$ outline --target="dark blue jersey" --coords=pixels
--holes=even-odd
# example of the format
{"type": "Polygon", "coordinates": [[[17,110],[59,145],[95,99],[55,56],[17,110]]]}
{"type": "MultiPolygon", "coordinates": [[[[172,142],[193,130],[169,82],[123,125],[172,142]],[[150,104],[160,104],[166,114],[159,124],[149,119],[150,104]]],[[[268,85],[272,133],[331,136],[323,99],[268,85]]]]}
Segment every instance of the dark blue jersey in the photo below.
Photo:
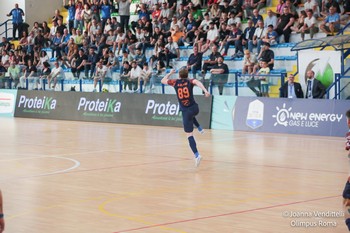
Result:
{"type": "Polygon", "coordinates": [[[171,80],[168,80],[168,85],[170,85],[174,87],[176,91],[177,97],[179,101],[181,111],[182,110],[183,110],[189,107],[190,107],[196,103],[194,99],[193,93],[193,89],[194,85],[193,83],[194,79],[175,79],[171,80]]]}

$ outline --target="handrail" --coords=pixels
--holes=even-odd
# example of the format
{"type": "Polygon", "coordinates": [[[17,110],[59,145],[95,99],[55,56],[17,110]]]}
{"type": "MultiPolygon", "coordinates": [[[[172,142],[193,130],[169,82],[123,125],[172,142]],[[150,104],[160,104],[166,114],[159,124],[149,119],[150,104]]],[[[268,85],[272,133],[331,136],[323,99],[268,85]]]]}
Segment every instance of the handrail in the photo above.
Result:
{"type": "Polygon", "coordinates": [[[0,27],[6,26],[5,27],[4,33],[3,31],[0,35],[0,36],[4,34],[5,34],[5,37],[8,38],[8,31],[13,28],[9,28],[8,26],[8,22],[12,22],[12,19],[9,19],[4,22],[0,24],[0,27]]]}

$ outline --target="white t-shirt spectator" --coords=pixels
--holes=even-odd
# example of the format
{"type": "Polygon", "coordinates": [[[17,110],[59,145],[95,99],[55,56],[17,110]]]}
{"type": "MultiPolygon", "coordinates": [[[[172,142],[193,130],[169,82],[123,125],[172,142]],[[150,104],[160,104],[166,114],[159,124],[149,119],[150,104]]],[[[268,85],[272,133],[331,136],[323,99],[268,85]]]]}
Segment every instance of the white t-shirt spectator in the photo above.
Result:
{"type": "Polygon", "coordinates": [[[137,65],[136,68],[132,68],[130,72],[130,79],[136,79],[140,77],[141,76],[142,68],[141,70],[140,66],[137,65]]]}
{"type": "Polygon", "coordinates": [[[51,71],[51,77],[55,77],[56,75],[56,77],[61,79],[65,79],[65,75],[64,71],[62,67],[57,67],[59,68],[54,67],[51,71]]]}

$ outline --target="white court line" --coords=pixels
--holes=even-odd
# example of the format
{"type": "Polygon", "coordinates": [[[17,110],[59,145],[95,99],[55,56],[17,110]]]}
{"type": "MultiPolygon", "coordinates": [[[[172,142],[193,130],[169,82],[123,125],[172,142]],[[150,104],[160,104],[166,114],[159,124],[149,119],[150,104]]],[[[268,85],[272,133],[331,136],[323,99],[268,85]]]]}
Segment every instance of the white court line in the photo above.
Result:
{"type": "MultiPolygon", "coordinates": [[[[49,172],[35,175],[23,176],[13,178],[1,179],[0,180],[12,180],[21,179],[38,177],[47,176],[64,173],[66,173],[79,167],[80,166],[80,162],[77,160],[69,158],[54,156],[48,156],[44,157],[40,157],[34,158],[31,159],[52,158],[63,159],[71,161],[75,164],[74,165],[66,169],[54,171],[53,172],[49,172]]],[[[21,160],[19,159],[14,159],[17,160],[21,160]]],[[[29,158],[25,158],[23,159],[27,159],[29,158]]]]}

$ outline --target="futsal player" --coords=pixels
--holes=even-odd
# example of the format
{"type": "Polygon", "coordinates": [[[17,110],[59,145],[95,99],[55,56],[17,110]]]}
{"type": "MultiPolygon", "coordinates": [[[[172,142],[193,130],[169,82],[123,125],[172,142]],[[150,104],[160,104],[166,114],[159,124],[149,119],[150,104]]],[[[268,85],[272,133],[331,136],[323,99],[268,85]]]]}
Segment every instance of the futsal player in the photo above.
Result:
{"type": "Polygon", "coordinates": [[[0,191],[0,233],[2,233],[4,231],[5,227],[4,217],[3,210],[3,202],[1,190],[0,191]]]}
{"type": "MultiPolygon", "coordinates": [[[[343,194],[343,202],[345,218],[345,222],[350,232],[350,173],[344,189],[343,194]]],[[[349,109],[346,113],[348,129],[349,130],[346,135],[346,143],[345,148],[349,153],[348,152],[349,166],[350,164],[350,122],[350,111],[349,109]]]]}
{"type": "Polygon", "coordinates": [[[179,70],[179,79],[169,79],[171,75],[175,73],[175,70],[171,70],[161,81],[162,84],[167,84],[174,87],[176,92],[182,114],[184,130],[186,132],[191,150],[193,151],[195,159],[195,166],[198,167],[201,160],[201,156],[197,149],[196,142],[193,136],[193,125],[195,125],[200,133],[204,132],[202,128],[197,120],[195,116],[199,113],[199,109],[198,105],[195,101],[193,93],[193,89],[194,85],[195,85],[202,89],[206,97],[211,96],[207,90],[201,82],[195,79],[188,79],[188,70],[185,68],[179,70]]]}

